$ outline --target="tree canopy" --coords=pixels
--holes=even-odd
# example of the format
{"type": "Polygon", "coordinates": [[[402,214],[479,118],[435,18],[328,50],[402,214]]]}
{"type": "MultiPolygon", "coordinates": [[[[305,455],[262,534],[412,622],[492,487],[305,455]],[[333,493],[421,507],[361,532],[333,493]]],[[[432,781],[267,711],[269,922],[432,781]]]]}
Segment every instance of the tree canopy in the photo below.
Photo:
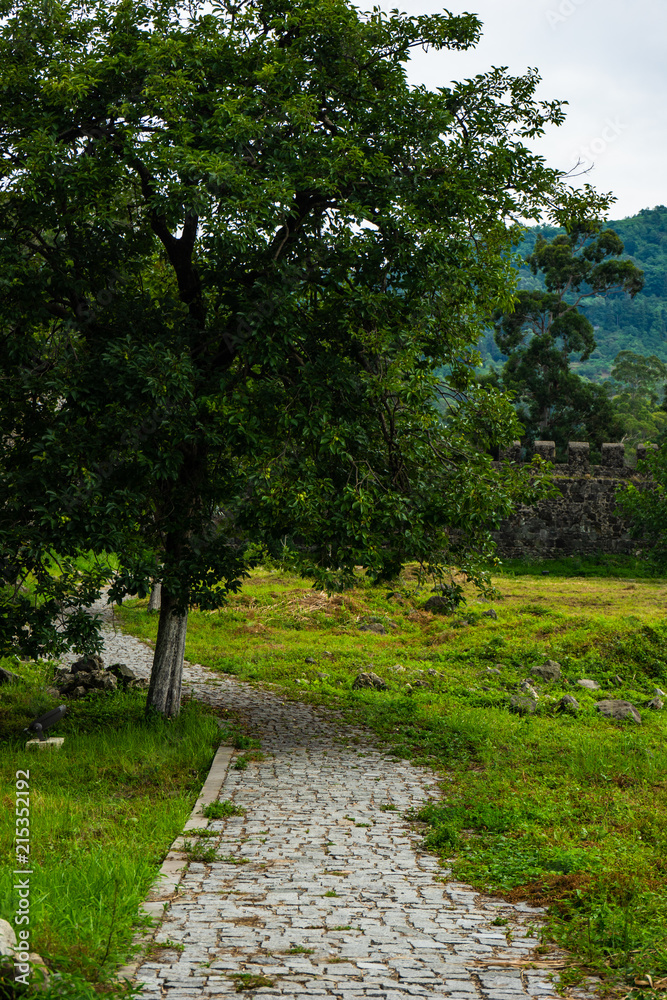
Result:
{"type": "Polygon", "coordinates": [[[603,439],[612,440],[622,432],[604,388],[584,380],[571,370],[571,360],[586,361],[595,347],[593,326],[579,308],[583,300],[592,294],[602,296],[621,290],[633,297],[643,286],[643,273],[629,260],[620,258],[624,246],[616,233],[596,222],[573,226],[569,233],[556,235],[551,241],[538,235],[534,250],[525,260],[532,273],[543,275],[544,288],[518,291],[516,302],[510,310],[499,310],[496,315],[495,338],[499,348],[508,358],[501,375],[502,385],[516,392],[528,440],[538,437],[554,439],[561,454],[570,439],[589,440],[599,447],[603,439]]]}
{"type": "Polygon", "coordinates": [[[101,584],[105,552],[117,554],[110,598],[146,593],[152,579],[162,580],[162,611],[148,703],[165,714],[178,713],[187,606],[216,607],[241,584],[253,545],[287,553],[322,586],[343,586],[359,566],[376,579],[391,577],[409,557],[440,571],[455,563],[477,580],[491,551],[489,530],[527,485],[492,468],[487,451],[518,434],[513,409],[499,392],[475,384],[473,345],[495,309],[509,308],[518,220],[596,218],[610,201],[588,189],[576,194],[526,144],[564,116],[559,103],[536,101],[537,72],[514,78],[502,68],[435,92],[407,85],[405,66],[412,48],[461,49],[477,43],[481,25],[475,16],[362,13],[341,0],[257,0],[200,4],[164,0],[5,0],[0,38],[2,182],[0,186],[0,462],[0,554],[4,579],[5,649],[49,649],[59,642],[95,643],[75,613],[53,626],[53,608],[75,612],[101,584]],[[82,569],[72,560],[84,548],[102,562],[82,569]],[[57,593],[51,566],[56,555],[64,568],[57,593]],[[38,583],[36,600],[20,592],[28,577],[38,583]]]}

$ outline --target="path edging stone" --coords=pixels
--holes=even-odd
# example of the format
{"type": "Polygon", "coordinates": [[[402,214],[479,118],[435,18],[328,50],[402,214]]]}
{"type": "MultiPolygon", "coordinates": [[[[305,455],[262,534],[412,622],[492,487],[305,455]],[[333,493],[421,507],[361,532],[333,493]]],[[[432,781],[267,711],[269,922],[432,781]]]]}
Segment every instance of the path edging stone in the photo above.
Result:
{"type": "Polygon", "coordinates": [[[153,918],[155,923],[147,932],[138,934],[133,940],[133,946],[139,949],[134,960],[119,969],[116,974],[117,979],[133,982],[149,944],[154,940],[164,916],[187,868],[188,862],[183,856],[184,835],[190,830],[207,828],[210,822],[201,814],[204,807],[217,801],[225,780],[234,749],[231,745],[223,744],[218,748],[201,791],[181,834],[175,839],[160,868],[146,898],[139,908],[140,912],[153,918]]]}

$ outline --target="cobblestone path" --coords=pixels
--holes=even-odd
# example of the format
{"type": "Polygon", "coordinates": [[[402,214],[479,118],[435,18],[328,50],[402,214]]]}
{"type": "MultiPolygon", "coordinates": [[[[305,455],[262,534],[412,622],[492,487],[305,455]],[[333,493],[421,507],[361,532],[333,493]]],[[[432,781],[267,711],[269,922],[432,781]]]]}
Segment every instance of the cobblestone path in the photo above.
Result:
{"type": "MultiPolygon", "coordinates": [[[[402,819],[402,813],[438,793],[430,772],[389,757],[374,747],[367,733],[344,726],[335,716],[213,674],[199,666],[187,666],[184,687],[203,700],[239,711],[261,742],[263,757],[241,770],[230,767],[220,796],[245,808],[247,814],[209,823],[219,838],[204,841],[216,847],[220,860],[210,864],[190,863],[155,939],[176,944],[140,966],[137,979],[144,984],[142,997],[172,1000],[233,996],[240,986],[247,996],[398,1000],[425,997],[448,997],[452,1000],[513,1000],[556,996],[546,970],[517,968],[539,942],[532,929],[541,912],[479,895],[469,887],[450,880],[435,858],[419,851],[419,838],[402,819]]],[[[146,674],[152,655],[144,645],[107,627],[105,659],[119,659],[146,674]]]]}

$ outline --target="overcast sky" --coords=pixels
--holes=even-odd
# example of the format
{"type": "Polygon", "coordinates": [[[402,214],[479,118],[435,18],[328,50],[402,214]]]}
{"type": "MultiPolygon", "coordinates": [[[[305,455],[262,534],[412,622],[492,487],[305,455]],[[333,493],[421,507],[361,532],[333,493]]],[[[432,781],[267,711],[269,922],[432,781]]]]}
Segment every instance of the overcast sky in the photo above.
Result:
{"type": "MultiPolygon", "coordinates": [[[[464,0],[459,6],[449,2],[451,13],[472,12],[483,22],[483,37],[478,47],[468,53],[415,51],[409,68],[410,81],[434,88],[486,71],[492,66],[507,66],[512,75],[520,75],[529,67],[537,67],[542,78],[540,98],[568,100],[567,121],[559,128],[553,128],[534,147],[553,166],[567,171],[580,159],[593,168],[585,178],[600,191],[612,191],[618,198],[609,215],[615,220],[667,202],[667,4],[662,0],[464,0]]],[[[431,0],[380,0],[383,9],[397,8],[409,14],[439,13],[444,6],[431,0]]],[[[372,6],[356,0],[361,10],[372,6]]]]}

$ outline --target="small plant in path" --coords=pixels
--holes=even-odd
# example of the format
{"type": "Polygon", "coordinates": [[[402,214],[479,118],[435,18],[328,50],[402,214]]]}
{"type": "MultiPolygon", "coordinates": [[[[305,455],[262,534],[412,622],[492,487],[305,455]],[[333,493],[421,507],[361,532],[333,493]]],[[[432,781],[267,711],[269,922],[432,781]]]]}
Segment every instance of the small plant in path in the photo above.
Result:
{"type": "Polygon", "coordinates": [[[212,819],[219,819],[234,816],[241,816],[246,814],[246,809],[238,805],[227,799],[222,801],[211,803],[202,808],[202,814],[205,818],[212,819]]]}
{"type": "Polygon", "coordinates": [[[216,849],[210,845],[208,847],[198,843],[192,843],[187,841],[183,844],[182,851],[187,855],[189,860],[195,862],[208,864],[218,860],[216,849]]]}
{"type": "Polygon", "coordinates": [[[233,765],[235,770],[245,770],[251,761],[260,761],[264,759],[264,755],[260,752],[253,752],[248,754],[243,754],[238,757],[233,765]]]}
{"type": "Polygon", "coordinates": [[[272,987],[275,985],[273,981],[262,975],[256,975],[249,973],[232,974],[228,977],[235,983],[235,988],[236,992],[242,992],[256,990],[265,987],[272,987]]]}

